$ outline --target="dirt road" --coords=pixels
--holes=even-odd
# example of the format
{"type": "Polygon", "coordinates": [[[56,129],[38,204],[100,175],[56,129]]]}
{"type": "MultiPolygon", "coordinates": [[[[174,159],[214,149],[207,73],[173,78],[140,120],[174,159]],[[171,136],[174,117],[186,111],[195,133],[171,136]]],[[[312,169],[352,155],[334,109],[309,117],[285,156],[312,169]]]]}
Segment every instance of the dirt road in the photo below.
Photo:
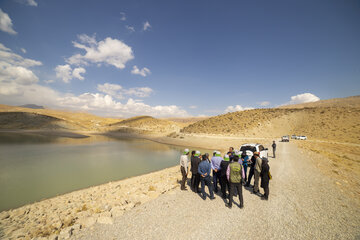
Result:
{"type": "MultiPolygon", "coordinates": [[[[74,237],[78,239],[360,239],[360,209],[357,201],[350,199],[340,191],[333,180],[320,174],[315,164],[300,151],[294,143],[278,143],[277,159],[270,158],[270,165],[273,178],[270,183],[270,194],[269,201],[261,200],[259,196],[251,194],[249,190],[243,189],[245,206],[242,210],[235,204],[232,209],[226,208],[223,200],[218,196],[212,201],[208,199],[202,200],[200,196],[190,191],[181,191],[177,189],[165,194],[154,200],[133,209],[114,221],[112,225],[95,224],[91,229],[85,229],[74,237]]],[[[238,204],[238,198],[234,199],[238,204]]]]}

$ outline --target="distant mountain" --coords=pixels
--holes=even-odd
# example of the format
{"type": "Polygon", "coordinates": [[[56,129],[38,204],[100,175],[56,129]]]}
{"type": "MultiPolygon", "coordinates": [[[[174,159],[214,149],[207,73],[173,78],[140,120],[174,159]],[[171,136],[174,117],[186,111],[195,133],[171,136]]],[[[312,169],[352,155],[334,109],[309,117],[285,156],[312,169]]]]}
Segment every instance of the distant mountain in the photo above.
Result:
{"type": "Polygon", "coordinates": [[[27,104],[19,106],[20,107],[26,108],[37,109],[46,109],[42,106],[41,106],[33,104],[27,104]]]}

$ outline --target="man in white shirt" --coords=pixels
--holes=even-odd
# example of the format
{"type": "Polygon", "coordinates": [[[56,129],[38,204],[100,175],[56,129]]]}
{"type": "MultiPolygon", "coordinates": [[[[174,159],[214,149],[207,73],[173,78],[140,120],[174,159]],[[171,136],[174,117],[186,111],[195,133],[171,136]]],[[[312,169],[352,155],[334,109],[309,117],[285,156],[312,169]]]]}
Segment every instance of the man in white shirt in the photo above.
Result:
{"type": "Polygon", "coordinates": [[[188,157],[189,153],[189,149],[185,149],[183,153],[180,158],[180,162],[182,177],[181,186],[181,190],[187,190],[187,187],[186,189],[185,184],[187,179],[188,169],[189,160],[188,157]]]}

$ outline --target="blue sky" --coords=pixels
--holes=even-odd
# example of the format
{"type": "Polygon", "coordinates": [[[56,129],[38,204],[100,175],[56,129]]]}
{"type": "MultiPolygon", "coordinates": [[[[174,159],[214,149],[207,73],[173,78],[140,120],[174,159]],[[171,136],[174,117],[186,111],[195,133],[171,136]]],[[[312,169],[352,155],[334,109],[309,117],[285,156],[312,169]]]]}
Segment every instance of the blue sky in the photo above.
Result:
{"type": "Polygon", "coordinates": [[[123,117],[138,115],[152,115],[158,117],[212,115],[249,108],[274,107],[283,104],[305,102],[360,94],[360,1],[352,1],[173,1],[129,1],[51,0],[2,0],[0,4],[0,103],[14,105],[33,103],[53,108],[86,111],[104,116],[123,117]]]}

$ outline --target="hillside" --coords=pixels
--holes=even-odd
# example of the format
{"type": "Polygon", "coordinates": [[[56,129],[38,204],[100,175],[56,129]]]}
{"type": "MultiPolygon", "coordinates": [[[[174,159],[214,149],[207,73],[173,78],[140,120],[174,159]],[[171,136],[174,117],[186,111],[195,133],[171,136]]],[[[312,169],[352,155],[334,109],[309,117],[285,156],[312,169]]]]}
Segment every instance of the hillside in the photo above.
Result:
{"type": "Polygon", "coordinates": [[[181,128],[187,125],[187,124],[158,119],[148,116],[139,116],[137,117],[133,117],[110,125],[110,132],[115,133],[113,132],[124,133],[149,134],[161,135],[165,135],[172,132],[179,132],[181,128]]]}
{"type": "Polygon", "coordinates": [[[117,119],[105,118],[86,113],[45,109],[35,109],[12,106],[4,105],[0,105],[0,115],[1,129],[53,129],[62,129],[86,131],[102,131],[107,125],[120,121],[117,119]]]}
{"type": "Polygon", "coordinates": [[[360,97],[346,98],[342,103],[339,99],[334,107],[326,107],[332,102],[327,100],[317,102],[312,104],[313,107],[295,105],[294,108],[287,107],[268,109],[258,109],[229,113],[210,118],[190,125],[181,130],[183,133],[210,134],[251,137],[261,137],[278,138],[284,135],[289,135],[293,134],[300,135],[306,135],[309,139],[313,139],[340,142],[360,143],[360,97]],[[352,103],[349,103],[349,98],[352,103]]]}

